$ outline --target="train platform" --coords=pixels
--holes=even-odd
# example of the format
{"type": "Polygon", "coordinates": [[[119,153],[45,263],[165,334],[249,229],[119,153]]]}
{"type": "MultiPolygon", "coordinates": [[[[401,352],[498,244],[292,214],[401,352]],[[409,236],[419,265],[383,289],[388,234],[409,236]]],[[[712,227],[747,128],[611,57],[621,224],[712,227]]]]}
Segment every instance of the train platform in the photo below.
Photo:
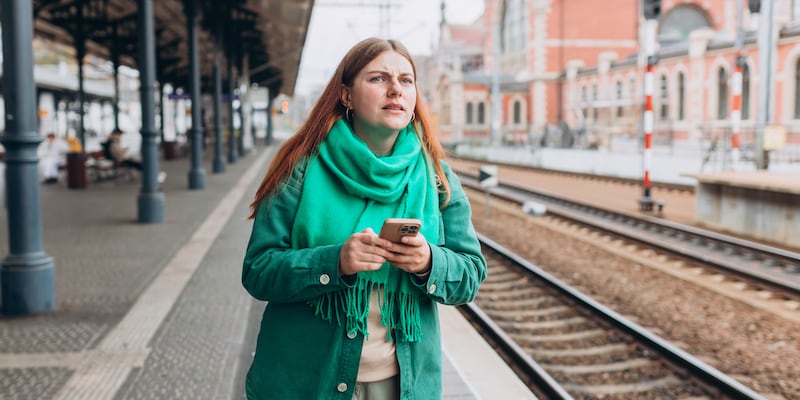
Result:
{"type": "MultiPolygon", "coordinates": [[[[742,158],[734,164],[721,154],[707,152],[701,140],[653,147],[650,175],[654,187],[650,192],[653,216],[795,251],[800,247],[800,217],[796,205],[800,196],[800,165],[794,155],[798,147],[786,146],[783,156],[770,161],[768,170],[757,170],[753,159],[742,158]]],[[[499,164],[501,181],[550,193],[619,212],[638,214],[651,211],[643,207],[642,158],[639,140],[634,137],[615,137],[613,143],[598,150],[547,148],[524,146],[476,146],[465,143],[454,148],[453,152],[460,160],[464,172],[477,175],[477,164],[499,164]],[[528,172],[521,174],[512,167],[540,169],[533,179],[528,172]]]]}
{"type": "MultiPolygon", "coordinates": [[[[695,226],[793,251],[800,249],[797,203],[800,196],[800,171],[746,171],[697,174],[684,174],[697,181],[692,191],[675,187],[657,187],[652,190],[652,199],[663,204],[663,210],[648,212],[652,216],[678,223],[695,226]]],[[[538,191],[568,198],[587,204],[625,214],[641,215],[639,200],[643,195],[640,183],[628,183],[591,176],[555,171],[534,171],[522,165],[500,164],[498,168],[498,177],[503,182],[538,191]]],[[[451,158],[450,163],[455,170],[478,176],[480,165],[489,164],[485,161],[465,158],[451,158]]]]}
{"type": "MultiPolygon", "coordinates": [[[[207,160],[205,190],[187,190],[188,158],[160,162],[160,168],[169,174],[162,187],[166,200],[163,224],[141,224],[136,222],[136,205],[141,183],[139,179],[92,182],[83,190],[68,189],[65,183],[41,186],[41,202],[44,251],[55,259],[57,308],[52,312],[23,317],[0,316],[0,399],[243,399],[244,374],[252,358],[259,321],[264,304],[251,298],[240,284],[241,263],[252,223],[247,218],[248,204],[275,148],[261,147],[233,164],[228,164],[225,173],[213,174],[207,160]]],[[[444,398],[462,400],[487,398],[528,399],[535,398],[484,340],[472,329],[454,307],[441,307],[444,357],[444,398]]],[[[0,254],[8,255],[7,213],[0,213],[0,254]]]]}

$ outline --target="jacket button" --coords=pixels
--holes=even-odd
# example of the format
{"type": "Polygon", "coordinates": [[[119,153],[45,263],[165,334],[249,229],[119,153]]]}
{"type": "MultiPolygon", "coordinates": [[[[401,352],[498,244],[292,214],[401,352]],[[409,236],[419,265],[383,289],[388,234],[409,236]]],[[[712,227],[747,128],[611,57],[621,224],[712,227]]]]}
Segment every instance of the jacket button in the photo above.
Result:
{"type": "Polygon", "coordinates": [[[348,332],[346,336],[350,339],[355,339],[357,335],[355,331],[350,331],[352,332],[348,332]]]}
{"type": "Polygon", "coordinates": [[[346,383],[339,383],[337,386],[337,390],[342,393],[346,392],[348,387],[346,383]]]}
{"type": "Polygon", "coordinates": [[[435,284],[431,284],[428,289],[428,293],[431,294],[433,294],[436,290],[436,286],[435,284]]]}
{"type": "Polygon", "coordinates": [[[328,274],[322,274],[319,279],[319,281],[322,285],[326,285],[330,282],[330,278],[328,274]]]}

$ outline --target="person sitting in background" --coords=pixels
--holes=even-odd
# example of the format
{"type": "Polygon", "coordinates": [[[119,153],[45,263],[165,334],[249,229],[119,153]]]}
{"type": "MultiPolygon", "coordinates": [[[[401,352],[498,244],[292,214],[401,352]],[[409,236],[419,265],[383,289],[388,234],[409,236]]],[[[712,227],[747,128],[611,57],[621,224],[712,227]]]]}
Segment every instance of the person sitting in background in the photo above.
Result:
{"type": "MultiPolygon", "coordinates": [[[[114,129],[111,133],[107,141],[102,144],[104,157],[111,159],[118,165],[135,169],[139,171],[142,171],[142,163],[139,161],[132,158],[128,155],[127,148],[121,145],[121,137],[123,133],[120,129],[114,129]]],[[[166,172],[162,171],[158,175],[158,182],[161,183],[166,179],[166,172]]]]}
{"type": "Polygon", "coordinates": [[[69,145],[63,140],[59,138],[53,133],[48,133],[45,141],[41,144],[39,149],[40,153],[40,160],[44,179],[44,183],[50,184],[58,182],[58,168],[66,166],[66,160],[65,156],[69,149],[69,145]]]}
{"type": "Polygon", "coordinates": [[[133,168],[139,171],[142,171],[142,164],[137,160],[132,159],[128,154],[127,148],[122,146],[121,141],[122,131],[118,129],[114,129],[105,143],[103,143],[103,156],[122,166],[133,168]]]}

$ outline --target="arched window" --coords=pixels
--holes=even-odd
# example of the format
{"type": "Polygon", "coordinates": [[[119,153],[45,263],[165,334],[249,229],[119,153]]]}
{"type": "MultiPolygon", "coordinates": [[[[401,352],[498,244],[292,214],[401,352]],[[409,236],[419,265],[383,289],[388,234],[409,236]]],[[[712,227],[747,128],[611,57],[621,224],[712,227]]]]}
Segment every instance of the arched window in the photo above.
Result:
{"type": "Polygon", "coordinates": [[[477,116],[477,123],[481,125],[485,124],[485,104],[484,102],[480,102],[478,103],[477,116]]]}
{"type": "Polygon", "coordinates": [[[623,109],[622,105],[623,93],[623,87],[622,82],[618,80],[615,85],[616,87],[616,100],[617,98],[616,116],[619,118],[623,117],[623,109]]]}
{"type": "Polygon", "coordinates": [[[658,40],[661,45],[665,46],[676,43],[688,41],[689,34],[693,31],[700,28],[707,28],[712,26],[708,14],[700,7],[691,4],[675,5],[659,20],[658,29],[658,40]]]}
{"type": "Polygon", "coordinates": [[[659,82],[659,95],[660,111],[659,115],[661,120],[666,120],[669,118],[668,89],[668,83],[666,75],[661,75],[659,82]]]}
{"type": "Polygon", "coordinates": [[[466,105],[466,124],[471,125],[473,122],[473,103],[471,102],[467,102],[466,105]]]}
{"type": "Polygon", "coordinates": [[[717,103],[718,107],[717,114],[717,118],[720,120],[726,119],[728,115],[728,84],[727,73],[724,68],[720,67],[718,71],[718,84],[717,103]]]}
{"type": "Polygon", "coordinates": [[[517,125],[521,124],[521,102],[517,100],[518,101],[514,101],[513,108],[513,122],[516,126],[517,125]]]}
{"type": "Polygon", "coordinates": [[[748,65],[744,63],[742,70],[742,79],[741,102],[741,119],[745,120],[750,119],[750,71],[748,65]]]}
{"type": "Polygon", "coordinates": [[[683,72],[679,72],[677,77],[678,93],[678,120],[685,120],[685,76],[683,72]]]}

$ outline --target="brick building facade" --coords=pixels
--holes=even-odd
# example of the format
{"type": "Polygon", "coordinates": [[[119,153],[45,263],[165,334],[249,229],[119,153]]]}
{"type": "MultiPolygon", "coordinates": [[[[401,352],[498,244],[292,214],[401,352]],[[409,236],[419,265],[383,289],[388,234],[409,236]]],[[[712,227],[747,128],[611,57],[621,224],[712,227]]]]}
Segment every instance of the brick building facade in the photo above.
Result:
{"type": "MultiPolygon", "coordinates": [[[[645,58],[642,50],[644,23],[637,0],[487,0],[484,14],[472,25],[451,25],[442,20],[440,45],[428,65],[433,85],[429,97],[445,143],[489,139],[497,131],[496,141],[556,146],[598,146],[614,135],[640,135],[645,58]],[[499,129],[492,130],[492,85],[494,76],[500,95],[499,129]]],[[[657,30],[659,62],[654,69],[655,143],[725,140],[730,133],[731,101],[738,21],[737,0],[663,0],[657,30]]],[[[767,118],[767,124],[784,127],[788,144],[800,145],[800,0],[775,0],[773,52],[775,56],[770,69],[775,85],[768,91],[773,110],[767,118]]],[[[759,69],[758,23],[764,18],[750,12],[746,0],[741,12],[744,64],[741,107],[743,147],[753,144],[759,110],[759,69]]]]}

